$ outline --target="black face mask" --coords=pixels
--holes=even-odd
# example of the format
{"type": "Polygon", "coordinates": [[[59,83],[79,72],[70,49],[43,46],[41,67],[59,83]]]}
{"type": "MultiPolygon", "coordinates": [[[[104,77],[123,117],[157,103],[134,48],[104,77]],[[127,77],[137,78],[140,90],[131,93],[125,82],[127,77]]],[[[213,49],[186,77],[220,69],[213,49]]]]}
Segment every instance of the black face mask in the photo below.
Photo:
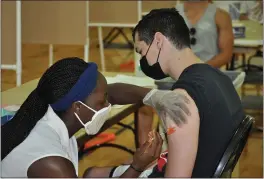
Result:
{"type": "Polygon", "coordinates": [[[145,55],[143,56],[142,57],[140,61],[140,65],[141,69],[145,75],[151,78],[158,80],[168,77],[162,70],[160,65],[159,62],[158,62],[161,49],[160,48],[159,53],[157,58],[157,62],[151,66],[149,65],[146,57],[150,48],[150,46],[151,46],[153,41],[152,41],[149,47],[148,48],[148,49],[145,55]]]}

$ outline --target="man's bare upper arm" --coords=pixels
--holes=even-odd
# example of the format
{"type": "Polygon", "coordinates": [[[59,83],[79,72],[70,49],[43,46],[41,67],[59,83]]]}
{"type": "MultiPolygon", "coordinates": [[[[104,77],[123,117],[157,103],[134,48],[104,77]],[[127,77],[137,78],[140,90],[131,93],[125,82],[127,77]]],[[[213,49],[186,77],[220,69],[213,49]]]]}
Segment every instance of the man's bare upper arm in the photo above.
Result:
{"type": "Polygon", "coordinates": [[[174,124],[173,120],[169,119],[169,117],[166,117],[165,122],[168,128],[171,126],[176,127],[176,131],[172,134],[168,136],[168,163],[166,168],[165,177],[191,177],[196,157],[198,146],[199,128],[200,124],[200,120],[198,110],[195,103],[185,90],[180,89],[176,89],[177,92],[181,92],[189,98],[191,102],[188,105],[189,111],[190,109],[191,114],[188,118],[187,123],[179,127],[174,124]]]}
{"type": "Polygon", "coordinates": [[[221,52],[226,54],[226,60],[231,59],[233,52],[234,38],[232,24],[232,20],[229,14],[225,11],[219,8],[218,7],[216,14],[216,24],[218,28],[218,33],[219,35],[218,40],[218,44],[220,51],[221,52]]]}
{"type": "Polygon", "coordinates": [[[52,157],[47,157],[40,159],[36,161],[28,168],[28,173],[27,171],[28,178],[77,178],[75,171],[75,169],[72,163],[72,162],[65,158],[57,156],[50,156],[52,157]]]}

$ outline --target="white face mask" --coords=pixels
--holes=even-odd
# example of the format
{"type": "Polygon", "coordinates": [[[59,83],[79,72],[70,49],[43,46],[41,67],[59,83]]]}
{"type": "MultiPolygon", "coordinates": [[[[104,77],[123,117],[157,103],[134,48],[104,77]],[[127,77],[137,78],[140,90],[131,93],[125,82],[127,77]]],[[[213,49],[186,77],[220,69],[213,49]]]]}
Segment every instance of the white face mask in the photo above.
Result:
{"type": "Polygon", "coordinates": [[[102,110],[97,111],[91,108],[82,102],[80,101],[78,101],[86,107],[94,112],[96,112],[95,113],[90,121],[88,121],[85,125],[82,121],[78,115],[74,111],[74,113],[76,117],[84,127],[85,130],[88,135],[93,135],[99,132],[99,131],[109,116],[110,114],[111,108],[111,104],[108,104],[110,105],[106,107],[101,109],[102,110]]]}

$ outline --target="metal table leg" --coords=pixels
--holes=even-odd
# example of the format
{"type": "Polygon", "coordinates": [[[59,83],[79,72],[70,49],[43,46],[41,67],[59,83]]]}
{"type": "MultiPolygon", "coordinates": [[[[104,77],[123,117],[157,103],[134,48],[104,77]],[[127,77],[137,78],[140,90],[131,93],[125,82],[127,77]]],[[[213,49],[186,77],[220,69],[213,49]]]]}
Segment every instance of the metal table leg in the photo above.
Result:
{"type": "Polygon", "coordinates": [[[136,150],[139,146],[139,142],[138,129],[138,119],[139,121],[138,113],[139,113],[137,109],[134,114],[134,128],[135,132],[133,133],[135,133],[134,138],[135,136],[134,140],[135,138],[135,144],[136,150]]]}
{"type": "MultiPolygon", "coordinates": [[[[79,152],[79,158],[83,157],[84,155],[97,149],[103,147],[111,147],[119,149],[127,152],[131,154],[132,156],[134,153],[134,151],[123,146],[116,144],[109,143],[105,143],[103,144],[102,144],[88,148],[89,149],[84,149],[84,145],[80,147],[79,152]]],[[[119,125],[127,129],[131,130],[134,134],[135,141],[135,145],[136,149],[139,147],[138,130],[138,111],[137,109],[134,113],[134,130],[131,126],[121,123],[117,123],[117,125],[119,125]]]]}

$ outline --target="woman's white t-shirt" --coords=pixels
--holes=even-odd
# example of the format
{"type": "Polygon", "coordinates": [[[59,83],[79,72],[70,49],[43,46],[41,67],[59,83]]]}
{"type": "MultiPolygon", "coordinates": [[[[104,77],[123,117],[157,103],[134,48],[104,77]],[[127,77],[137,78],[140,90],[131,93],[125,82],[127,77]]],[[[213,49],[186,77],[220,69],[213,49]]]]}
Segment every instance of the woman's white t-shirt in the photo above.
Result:
{"type": "MultiPolygon", "coordinates": [[[[38,121],[36,125],[32,130],[28,137],[19,145],[6,156],[2,161],[1,168],[2,166],[2,177],[27,177],[27,171],[31,164],[40,159],[45,157],[52,156],[58,156],[63,157],[71,161],[74,165],[77,176],[78,176],[78,148],[76,139],[74,136],[70,138],[66,126],[62,120],[58,117],[50,106],[47,111],[43,118],[38,121]]],[[[4,143],[1,144],[4,145],[4,143]]]]}

